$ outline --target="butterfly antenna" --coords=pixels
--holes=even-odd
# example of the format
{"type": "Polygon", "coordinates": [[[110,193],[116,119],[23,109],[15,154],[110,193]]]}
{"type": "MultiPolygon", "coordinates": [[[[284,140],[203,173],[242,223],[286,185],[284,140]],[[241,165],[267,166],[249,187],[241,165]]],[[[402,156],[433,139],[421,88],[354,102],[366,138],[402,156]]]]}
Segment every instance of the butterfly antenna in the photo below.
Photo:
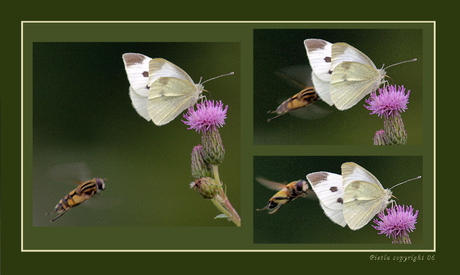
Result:
{"type": "Polygon", "coordinates": [[[224,76],[233,75],[234,73],[235,72],[232,72],[225,74],[214,77],[204,81],[204,82],[201,83],[201,77],[200,79],[200,83],[203,84],[211,80],[213,80],[224,76]]]}
{"type": "Polygon", "coordinates": [[[399,65],[405,63],[416,61],[417,61],[417,58],[415,58],[413,59],[400,62],[390,65],[384,69],[387,69],[393,66],[399,65]]]}
{"type": "Polygon", "coordinates": [[[413,178],[397,184],[391,187],[390,189],[394,189],[393,188],[408,182],[414,180],[419,179],[422,177],[420,176],[413,178]]]}

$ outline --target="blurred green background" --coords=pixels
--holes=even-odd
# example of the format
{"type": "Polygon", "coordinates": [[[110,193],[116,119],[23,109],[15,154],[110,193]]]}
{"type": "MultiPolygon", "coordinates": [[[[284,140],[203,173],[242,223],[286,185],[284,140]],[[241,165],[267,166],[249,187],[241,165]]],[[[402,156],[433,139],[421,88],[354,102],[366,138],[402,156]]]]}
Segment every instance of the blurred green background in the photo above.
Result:
{"type": "MultiPolygon", "coordinates": [[[[423,140],[422,107],[422,98],[424,93],[432,95],[431,86],[423,87],[424,68],[430,79],[433,74],[430,66],[424,66],[423,49],[423,33],[421,29],[364,29],[362,27],[358,29],[254,29],[254,144],[268,145],[273,144],[310,144],[314,145],[323,144],[351,144],[372,145],[374,133],[383,128],[383,120],[374,115],[369,115],[370,111],[363,107],[364,100],[346,111],[340,111],[322,102],[318,102],[314,108],[320,107],[330,114],[318,119],[303,119],[287,114],[267,124],[267,119],[275,115],[266,112],[275,110],[280,103],[297,93],[302,89],[291,84],[286,78],[278,76],[275,72],[283,72],[298,81],[308,84],[310,78],[305,75],[300,77],[290,69],[294,66],[301,66],[308,67],[308,60],[303,41],[308,38],[320,38],[332,43],[339,42],[345,42],[360,50],[370,58],[378,68],[418,57],[418,61],[392,67],[387,70],[389,84],[404,85],[407,90],[411,90],[409,101],[408,110],[402,114],[408,136],[408,145],[422,144],[423,140]]],[[[307,107],[302,112],[311,112],[313,108],[307,107]]]]}
{"type": "MultiPolygon", "coordinates": [[[[221,78],[206,83],[204,95],[209,99],[222,100],[224,104],[229,105],[226,124],[220,131],[226,151],[225,159],[219,168],[221,178],[227,186],[228,196],[236,210],[240,208],[240,43],[33,43],[33,225],[38,226],[235,226],[224,219],[212,219],[220,213],[211,202],[200,197],[197,192],[189,188],[189,183],[193,181],[190,168],[190,153],[193,147],[201,142],[200,135],[181,122],[182,114],[169,124],[159,127],[139,116],[132,106],[128,93],[129,85],[121,55],[126,52],[139,52],[151,57],[162,57],[176,64],[188,73],[195,82],[233,71],[235,75],[221,78]],[[86,203],[71,210],[54,223],[49,222],[51,216],[45,216],[45,212],[51,212],[62,197],[77,186],[71,182],[53,180],[47,172],[54,166],[73,162],[85,162],[91,170],[91,176],[106,178],[106,190],[88,202],[97,200],[95,208],[85,207],[86,203]]],[[[75,181],[79,178],[68,179],[75,181]]]]}
{"type": "MultiPolygon", "coordinates": [[[[270,249],[330,249],[342,248],[341,244],[356,244],[344,248],[367,248],[368,243],[388,243],[387,237],[377,236],[372,228],[351,232],[333,224],[325,217],[316,201],[301,199],[291,202],[274,215],[254,210],[264,206],[274,193],[254,181],[257,176],[281,182],[302,179],[310,172],[323,170],[339,173],[342,161],[355,161],[376,175],[386,187],[421,174],[418,157],[416,173],[402,174],[401,162],[391,167],[382,165],[383,172],[359,158],[332,157],[326,162],[320,160],[327,157],[296,157],[288,162],[289,157],[262,157],[268,156],[407,155],[423,156],[424,173],[432,173],[432,131],[426,127],[433,117],[427,100],[422,113],[420,84],[421,70],[428,72],[417,49],[402,53],[409,45],[426,46],[431,40],[421,42],[421,30],[379,30],[367,29],[345,30],[309,30],[308,24],[68,24],[39,24],[26,28],[24,98],[24,248],[37,249],[270,249]],[[358,106],[344,112],[334,110],[326,117],[315,120],[304,120],[287,115],[267,124],[267,111],[275,109],[279,103],[299,91],[281,78],[277,78],[275,72],[288,66],[308,64],[303,42],[308,37],[322,38],[332,42],[345,41],[366,53],[379,67],[415,57],[420,61],[391,68],[387,72],[397,84],[403,84],[399,77],[403,72],[413,72],[413,76],[404,77],[404,83],[412,92],[408,111],[403,116],[409,135],[409,144],[422,144],[426,146],[387,147],[371,146],[373,133],[383,124],[381,119],[369,116],[367,110],[358,106]],[[199,134],[187,130],[180,117],[165,126],[158,127],[140,117],[131,105],[128,93],[128,82],[121,56],[124,52],[138,52],[153,57],[163,57],[181,67],[196,81],[234,71],[235,75],[217,79],[205,84],[208,98],[220,100],[229,105],[227,124],[220,130],[226,150],[225,160],[219,169],[230,200],[242,218],[242,228],[237,228],[229,221],[212,219],[219,213],[210,201],[203,199],[190,188],[190,152],[200,141],[199,134]],[[52,211],[57,202],[74,188],[75,184],[50,178],[47,171],[57,165],[84,161],[91,170],[91,176],[107,178],[107,189],[93,200],[96,208],[78,206],[52,224],[44,213],[52,211]],[[365,146],[258,146],[266,144],[370,144],[365,146]],[[334,240],[320,238],[324,228],[339,231],[334,240]],[[176,43],[122,43],[116,41],[191,41],[176,43]],[[113,41],[109,42],[47,42],[43,41],[113,41]],[[375,57],[380,53],[391,53],[392,57],[375,57]],[[367,120],[366,133],[358,131],[367,120]],[[343,36],[322,36],[335,31],[343,36]],[[357,43],[372,38],[367,46],[357,43]],[[384,179],[382,172],[395,178],[384,179]],[[324,219],[317,223],[309,222],[313,219],[324,219]],[[410,121],[409,112],[417,113],[410,121]],[[356,109],[359,115],[350,119],[356,109]],[[306,204],[314,209],[298,207],[306,204]],[[292,215],[287,222],[284,215],[292,215]],[[210,40],[219,42],[201,43],[210,40]],[[422,117],[425,128],[422,132],[422,117]]],[[[398,187],[394,193],[405,203],[410,203],[422,210],[418,197],[410,202],[404,189],[422,185],[421,180],[398,187]]],[[[417,234],[424,234],[423,245],[429,245],[431,231],[423,226],[414,232],[413,241],[421,242],[417,234]]],[[[432,194],[424,191],[424,207],[429,207],[432,194]]],[[[425,217],[420,223],[432,222],[425,217]]],[[[432,96],[425,91],[425,99],[432,96]]]]}
{"type": "MultiPolygon", "coordinates": [[[[373,174],[378,179],[385,189],[389,188],[396,184],[421,175],[422,179],[412,181],[392,189],[397,204],[411,205],[419,212],[416,229],[410,236],[414,245],[421,245],[426,235],[430,235],[432,229],[428,222],[428,228],[424,227],[424,217],[431,216],[433,212],[430,201],[423,201],[424,191],[423,187],[428,179],[423,177],[423,157],[407,156],[390,157],[384,156],[379,157],[369,156],[255,156],[254,161],[254,176],[277,182],[288,183],[295,180],[306,179],[306,175],[313,172],[324,171],[341,174],[341,164],[350,161],[357,163],[373,174]]],[[[254,242],[260,244],[363,244],[391,244],[391,240],[384,235],[377,235],[377,231],[371,226],[372,221],[360,230],[352,231],[347,226],[343,228],[329,220],[320,206],[318,200],[313,197],[299,198],[283,206],[275,214],[267,214],[267,211],[255,211],[265,206],[267,202],[276,192],[265,187],[254,179],[254,242]]],[[[341,246],[334,245],[330,248],[337,248],[341,246]]]]}

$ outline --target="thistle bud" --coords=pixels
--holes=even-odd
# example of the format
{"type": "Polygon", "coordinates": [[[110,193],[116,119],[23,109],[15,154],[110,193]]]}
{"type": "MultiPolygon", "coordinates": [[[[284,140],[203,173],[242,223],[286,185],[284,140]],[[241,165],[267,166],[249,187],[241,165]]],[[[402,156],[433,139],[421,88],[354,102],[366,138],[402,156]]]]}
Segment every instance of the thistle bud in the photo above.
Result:
{"type": "Polygon", "coordinates": [[[209,177],[202,177],[204,178],[197,179],[193,182],[190,185],[191,188],[198,191],[201,196],[207,199],[213,199],[218,193],[219,189],[221,185],[216,181],[213,179],[209,177]]]}
{"type": "Polygon", "coordinates": [[[387,145],[388,139],[384,130],[380,130],[376,132],[373,139],[374,141],[374,145],[387,145]]]}
{"type": "Polygon", "coordinates": [[[192,176],[196,179],[207,177],[212,177],[213,173],[211,168],[209,164],[204,160],[203,155],[203,147],[200,145],[198,145],[193,148],[191,155],[191,168],[192,176]]]}
{"type": "Polygon", "coordinates": [[[219,131],[215,129],[202,134],[203,154],[204,161],[209,164],[218,165],[222,163],[224,159],[225,151],[219,131]]]}
{"type": "Polygon", "coordinates": [[[400,115],[398,113],[397,115],[391,116],[388,117],[384,119],[384,128],[387,136],[389,140],[387,144],[392,145],[405,145],[407,142],[407,133],[406,133],[403,121],[400,115]]]}

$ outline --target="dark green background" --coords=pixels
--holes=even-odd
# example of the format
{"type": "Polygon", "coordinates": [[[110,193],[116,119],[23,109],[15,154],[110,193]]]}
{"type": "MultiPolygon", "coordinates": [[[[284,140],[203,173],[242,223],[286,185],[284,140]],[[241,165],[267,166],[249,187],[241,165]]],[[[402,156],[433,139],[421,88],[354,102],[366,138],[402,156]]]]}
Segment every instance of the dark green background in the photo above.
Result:
{"type": "Polygon", "coordinates": [[[211,94],[205,92],[206,97],[223,101],[229,108],[226,124],[220,131],[227,152],[225,160],[220,167],[221,178],[227,184],[228,196],[234,199],[235,207],[239,208],[240,170],[240,136],[239,113],[240,43],[33,43],[33,147],[33,201],[33,226],[210,226],[215,225],[226,226],[231,224],[225,221],[211,219],[218,213],[211,203],[202,199],[189,188],[189,183],[194,180],[190,172],[190,153],[193,147],[201,142],[200,135],[193,130],[188,130],[181,115],[169,124],[159,127],[139,116],[132,106],[128,93],[128,82],[121,56],[124,52],[139,52],[154,57],[163,57],[181,67],[198,82],[201,76],[205,79],[234,70],[237,75],[205,83],[205,87],[211,94]],[[109,199],[116,207],[97,212],[92,209],[74,209],[53,224],[43,214],[50,211],[63,195],[73,189],[74,185],[52,180],[47,172],[55,165],[80,161],[86,162],[94,176],[107,178],[107,188],[97,200],[109,199]]]}
{"type": "Polygon", "coordinates": [[[424,124],[423,115],[424,108],[430,108],[430,104],[423,105],[424,100],[431,102],[430,98],[424,98],[424,94],[431,94],[432,86],[427,84],[423,75],[433,73],[430,63],[429,45],[424,44],[423,40],[428,34],[421,29],[419,25],[388,25],[366,26],[374,29],[361,28],[349,29],[348,24],[332,25],[344,29],[255,29],[254,34],[254,143],[264,145],[280,144],[284,145],[297,144],[320,145],[324,144],[335,145],[372,145],[375,132],[383,128],[383,120],[375,115],[369,115],[370,111],[363,107],[365,100],[361,101],[353,107],[345,111],[340,111],[323,102],[295,111],[300,117],[304,114],[309,118],[313,116],[316,119],[304,119],[287,114],[267,124],[267,119],[275,115],[266,113],[270,110],[275,110],[279,104],[299,91],[303,88],[287,78],[275,74],[280,72],[307,86],[312,86],[309,75],[298,75],[296,66],[308,67],[308,59],[303,41],[308,38],[321,38],[332,43],[345,42],[353,46],[371,58],[378,69],[403,61],[418,58],[416,62],[399,65],[386,69],[387,79],[390,85],[404,85],[407,90],[411,90],[408,108],[402,115],[408,135],[408,145],[423,145],[424,124]],[[317,118],[312,113],[314,108],[320,108],[324,115],[317,118]]]}
{"type": "MultiPolygon", "coordinates": [[[[134,110],[128,95],[128,83],[121,56],[124,52],[139,52],[152,57],[163,57],[175,63],[191,75],[198,82],[201,76],[206,79],[234,70],[236,76],[209,82],[204,85],[211,94],[206,93],[206,97],[221,100],[230,107],[225,127],[220,130],[226,151],[225,161],[219,168],[220,176],[227,187],[227,194],[236,209],[240,209],[240,98],[240,43],[115,43],[49,43],[35,42],[33,46],[33,193],[33,227],[26,231],[25,243],[28,248],[52,248],[56,249],[105,247],[138,249],[155,248],[175,248],[222,247],[217,244],[197,243],[180,229],[151,228],[147,236],[140,233],[133,233],[134,240],[126,237],[118,242],[113,242],[114,235],[101,238],[98,234],[73,242],[62,242],[68,234],[53,234],[36,226],[163,226],[234,226],[225,219],[212,219],[219,213],[210,201],[203,199],[188,186],[191,181],[190,154],[192,147],[200,143],[200,135],[190,130],[181,122],[182,116],[165,126],[158,127],[140,117],[134,110]],[[86,162],[94,176],[107,178],[106,189],[101,195],[74,209],[54,223],[49,222],[50,217],[43,214],[51,211],[56,203],[75,186],[51,179],[48,171],[57,165],[79,161],[86,162]],[[164,238],[164,232],[170,232],[179,229],[177,240],[173,242],[168,238],[164,238]],[[82,207],[94,203],[103,206],[101,210],[82,207]]],[[[29,206],[26,202],[25,224],[28,229],[29,206]]],[[[30,191],[26,188],[25,197],[29,197],[30,191]]],[[[78,227],[68,228],[79,232],[78,227]]],[[[29,182],[27,175],[24,182],[29,182]]]]}
{"type": "MultiPolygon", "coordinates": [[[[251,131],[240,132],[239,117],[244,128],[251,110],[248,106],[250,89],[247,84],[250,80],[251,48],[252,37],[260,43],[259,27],[265,26],[269,29],[276,25],[206,24],[105,24],[52,24],[46,25],[32,24],[25,27],[25,50],[24,183],[24,248],[29,249],[243,249],[273,248],[254,245],[251,239],[253,207],[249,199],[252,187],[245,183],[253,182],[252,171],[248,161],[259,154],[286,155],[293,148],[297,155],[320,155],[340,152],[341,148],[333,147],[323,150],[316,148],[271,146],[264,148],[257,146],[245,147],[251,138],[251,131]],[[187,185],[194,179],[190,176],[190,152],[192,147],[200,142],[199,135],[189,130],[177,119],[165,126],[158,127],[139,117],[132,107],[127,92],[128,84],[121,58],[123,52],[140,52],[152,57],[163,57],[179,65],[197,81],[202,75],[205,79],[234,70],[237,75],[220,79],[206,84],[212,98],[221,99],[230,106],[227,124],[221,131],[227,152],[225,161],[220,168],[221,178],[226,183],[229,196],[242,218],[243,228],[236,228],[228,221],[212,219],[218,213],[212,204],[195,194],[187,185]],[[51,225],[44,213],[51,211],[57,201],[74,187],[48,179],[47,171],[56,165],[78,161],[86,162],[94,176],[108,178],[106,191],[94,201],[107,199],[114,207],[100,210],[79,206],[51,225]],[[92,34],[107,33],[116,27],[118,37],[133,40],[135,31],[162,32],[145,40],[153,43],[100,42],[92,34]],[[94,233],[83,239],[68,239],[68,235],[86,232],[81,226],[93,226],[87,229],[94,233]],[[218,36],[226,30],[242,30],[236,38],[218,36]],[[214,43],[192,42],[206,39],[206,33],[212,35],[214,43]],[[64,33],[53,43],[41,42],[53,39],[52,33],[64,33]],[[70,226],[65,232],[54,230],[50,227],[70,226]],[[241,80],[242,100],[240,105],[238,84],[241,80]],[[121,232],[131,233],[127,237],[117,238],[121,232]],[[31,64],[33,76],[29,79],[28,69],[31,64]],[[88,42],[74,43],[75,37],[88,42]],[[33,121],[33,140],[29,127],[33,121]],[[160,41],[178,41],[180,37],[185,43],[160,41]],[[200,32],[202,37],[189,35],[200,32]],[[110,233],[106,233],[106,226],[110,226],[110,233]],[[33,152],[28,150],[33,143],[33,152]],[[30,96],[33,88],[33,102],[30,96]],[[198,238],[190,238],[190,233],[198,238]]],[[[370,147],[365,153],[370,155],[395,154],[395,147],[370,147]]],[[[431,146],[428,138],[418,155],[426,156],[426,164],[430,163],[431,146]]],[[[397,155],[413,154],[411,145],[397,150],[397,155]]],[[[289,25],[284,27],[310,28],[318,25],[289,25]]],[[[353,149],[352,155],[364,153],[362,148],[353,149]]],[[[430,130],[429,115],[424,126],[430,130]]],[[[254,117],[258,116],[258,109],[254,108],[254,117]]],[[[262,234],[253,241],[260,242],[262,234]]],[[[430,247],[429,243],[423,243],[422,247],[430,247]]],[[[254,54],[254,65],[259,62],[254,54]]],[[[254,142],[258,139],[255,129],[254,142]]],[[[363,33],[369,30],[358,30],[363,33]]]]}
{"type": "MultiPolygon", "coordinates": [[[[261,207],[259,200],[268,200],[267,195],[261,196],[254,192],[257,207],[252,205],[250,181],[260,174],[252,172],[252,157],[259,155],[291,155],[294,149],[296,156],[347,155],[422,155],[429,170],[432,160],[429,134],[425,146],[419,146],[416,154],[413,146],[397,147],[311,147],[259,146],[249,145],[251,138],[248,119],[251,115],[250,98],[251,43],[253,35],[258,44],[262,39],[272,40],[260,36],[260,27],[274,28],[274,24],[260,25],[222,24],[105,24],[52,24],[48,25],[26,24],[25,35],[24,149],[24,249],[247,249],[276,248],[252,244],[261,242],[280,243],[293,241],[276,241],[264,239],[264,226],[259,223],[253,225],[252,217],[255,208],[261,207]],[[218,213],[211,203],[201,198],[187,187],[190,180],[190,151],[200,140],[198,134],[190,131],[177,119],[165,126],[157,127],[138,116],[132,107],[127,92],[128,85],[121,58],[123,52],[140,52],[152,57],[163,57],[179,65],[195,79],[208,78],[234,70],[236,74],[206,84],[213,98],[222,100],[230,106],[227,124],[221,131],[227,154],[220,170],[222,180],[226,183],[229,196],[242,218],[243,228],[236,228],[228,221],[211,219],[218,213]],[[61,197],[74,187],[48,179],[48,170],[57,164],[86,161],[94,176],[108,178],[106,191],[94,201],[107,199],[113,208],[97,210],[79,206],[51,225],[44,213],[50,211],[61,197]],[[155,31],[163,33],[146,40],[153,43],[100,42],[92,34],[108,33],[115,26],[119,37],[135,40],[134,31],[155,31]],[[68,239],[68,234],[81,234],[87,230],[94,233],[83,239],[68,239]],[[42,42],[53,39],[45,36],[63,30],[67,31],[53,43],[42,42]],[[241,30],[235,38],[218,36],[226,30],[241,30]],[[213,42],[201,43],[192,41],[208,40],[205,33],[214,34],[213,42]],[[56,231],[51,227],[69,226],[64,234],[62,230],[56,231]],[[160,42],[165,40],[178,41],[179,37],[188,43],[160,42]],[[238,84],[241,80],[242,100],[240,105],[238,84]],[[88,42],[74,43],[75,37],[88,42]],[[188,35],[199,32],[203,37],[188,35]],[[106,226],[110,226],[110,233],[106,233],[106,226]],[[120,239],[121,232],[128,236],[120,239]],[[221,41],[235,41],[227,44],[221,41]],[[33,102],[30,96],[33,89],[33,102]]],[[[305,24],[284,26],[305,29],[322,26],[305,24]]],[[[424,128],[431,131],[429,106],[424,128]]],[[[328,169],[319,167],[310,170],[294,169],[305,173],[328,169]]],[[[261,51],[255,47],[254,64],[259,62],[258,55],[261,51]]],[[[429,249],[431,242],[427,238],[420,246],[429,249]]],[[[363,29],[355,32],[372,34],[376,31],[363,29]]],[[[254,143],[259,139],[255,122],[254,143]]],[[[426,184],[430,183],[431,173],[427,170],[426,184]]],[[[276,167],[265,167],[272,171],[285,171],[276,167]]],[[[312,243],[329,243],[319,238],[312,243]]],[[[356,243],[352,238],[341,243],[356,243]]],[[[259,110],[254,107],[254,117],[258,116],[259,110]]],[[[329,247],[307,246],[303,249],[329,247]]],[[[413,31],[420,37],[421,29],[413,31]]],[[[346,248],[362,248],[362,246],[350,246],[346,248]]],[[[300,161],[301,167],[309,166],[300,161]]],[[[310,243],[302,239],[299,243],[310,243]]],[[[271,224],[269,217],[264,221],[271,224]]],[[[255,107],[259,100],[255,97],[255,107]]],[[[287,128],[286,133],[293,132],[287,128]]]]}
{"type": "MultiPolygon", "coordinates": [[[[2,269],[6,275],[12,272],[39,271],[61,272],[65,269],[70,274],[81,274],[81,269],[68,268],[84,262],[88,268],[85,272],[89,274],[104,272],[124,273],[136,270],[158,270],[154,263],[178,266],[182,270],[200,270],[204,272],[210,269],[216,270],[227,267],[241,272],[241,263],[252,264],[262,270],[271,271],[280,263],[304,263],[307,270],[313,271],[324,268],[323,263],[337,262],[342,265],[353,263],[366,270],[371,270],[379,266],[387,270],[402,271],[422,268],[426,271],[433,264],[447,266],[449,255],[446,251],[447,239],[453,237],[452,232],[447,232],[452,226],[439,227],[437,248],[439,252],[435,262],[399,263],[392,261],[369,261],[370,255],[411,255],[419,252],[395,253],[378,252],[352,253],[236,253],[99,253],[21,253],[20,231],[20,186],[17,180],[20,176],[19,139],[20,126],[19,113],[19,93],[9,96],[2,93],[2,269]],[[14,182],[18,184],[12,185],[4,183],[14,182]],[[19,115],[12,117],[12,113],[19,115]]],[[[254,209],[259,206],[252,205],[254,177],[252,173],[252,156],[259,155],[351,155],[428,155],[428,161],[423,160],[426,167],[432,168],[430,153],[433,149],[425,143],[433,136],[432,129],[424,128],[423,146],[408,146],[407,152],[402,153],[397,149],[386,151],[372,147],[349,146],[279,147],[253,146],[252,131],[252,121],[241,120],[241,178],[241,214],[243,218],[243,226],[240,230],[232,227],[157,227],[157,231],[149,227],[76,227],[37,227],[38,231],[48,231],[47,238],[52,241],[53,237],[62,236],[63,245],[69,240],[74,243],[87,237],[99,240],[99,244],[117,246],[121,244],[124,237],[128,236],[126,242],[131,244],[131,240],[141,241],[144,235],[162,234],[178,242],[194,238],[192,245],[214,242],[223,236],[229,238],[228,243],[233,243],[237,240],[248,244],[252,243],[252,220],[254,209]],[[244,187],[243,182],[251,183],[244,187]]],[[[298,28],[296,24],[284,24],[216,25],[189,25],[188,27],[166,24],[156,27],[133,24],[126,26],[122,24],[101,24],[97,26],[84,27],[80,24],[50,24],[46,32],[38,32],[34,28],[29,41],[92,41],[109,42],[132,41],[185,41],[244,42],[241,51],[241,85],[242,89],[241,116],[251,118],[253,105],[252,58],[252,28],[298,28]]],[[[438,159],[439,176],[444,178],[455,169],[445,169],[451,165],[444,159],[438,159]]],[[[442,204],[448,201],[448,189],[438,189],[445,199],[436,201],[442,204]]],[[[432,125],[431,116],[433,112],[424,113],[424,124],[432,125]]],[[[204,74],[202,70],[194,74],[186,70],[194,79],[204,74]]],[[[19,66],[14,59],[12,72],[19,72],[19,66]]],[[[432,36],[424,36],[424,43],[432,44],[432,36]]],[[[98,167],[91,166],[93,174],[102,172],[98,167]]],[[[438,217],[442,218],[444,212],[451,217],[452,212],[440,211],[438,217]]],[[[19,42],[12,52],[19,56],[19,42]]],[[[424,112],[431,106],[424,98],[424,112]]],[[[25,54],[31,56],[32,49],[25,47],[25,54]]],[[[377,66],[382,65],[367,52],[361,49],[373,59],[377,66]]],[[[389,19],[398,17],[393,13],[386,13],[389,19]]],[[[31,150],[30,144],[25,144],[24,150],[31,150]]],[[[30,83],[24,82],[25,88],[31,89],[30,83]]],[[[446,105],[453,104],[454,100],[444,101],[446,105]]],[[[441,113],[450,108],[437,108],[441,113]]],[[[16,42],[20,38],[15,27],[16,42]]],[[[10,83],[19,83],[18,75],[14,75],[16,81],[10,83]]],[[[24,69],[31,71],[31,62],[24,69]]],[[[450,135],[444,135],[440,137],[443,141],[450,135]]],[[[289,6],[289,10],[296,12],[295,7],[289,6]]],[[[26,176],[32,177],[31,171],[26,172],[26,176]]],[[[144,121],[134,113],[134,118],[144,121]]],[[[217,242],[216,246],[223,247],[222,243],[217,242]]],[[[17,86],[9,90],[18,90],[17,86]]],[[[420,253],[424,255],[438,253],[420,253]]],[[[387,63],[386,58],[380,61],[387,63]]],[[[432,95],[426,95],[430,100],[432,95]]],[[[446,148],[440,145],[439,149],[446,148]]]]}
{"type": "MultiPolygon", "coordinates": [[[[254,242],[262,244],[313,244],[312,247],[323,248],[325,243],[329,248],[360,247],[366,247],[370,245],[376,248],[392,242],[386,237],[376,235],[376,230],[370,226],[373,222],[357,231],[352,231],[347,227],[343,228],[331,222],[323,212],[318,200],[307,196],[306,199],[297,199],[285,205],[276,213],[269,215],[265,212],[254,212],[254,242]]],[[[357,163],[377,177],[386,190],[396,184],[420,175],[430,177],[429,173],[424,175],[423,158],[412,156],[383,157],[367,156],[259,156],[254,158],[254,176],[284,183],[301,179],[306,180],[305,175],[313,172],[324,171],[341,174],[341,164],[349,161],[357,163]]],[[[429,195],[424,197],[424,192],[431,194],[432,190],[430,186],[432,182],[429,178],[426,183],[418,180],[396,187],[392,190],[396,203],[403,205],[411,205],[420,211],[417,221],[417,229],[410,236],[414,247],[422,247],[426,244],[431,242],[433,232],[430,225],[433,221],[429,218],[433,213],[433,202],[429,195]]],[[[262,208],[275,193],[254,180],[254,203],[257,208],[262,208]]]]}

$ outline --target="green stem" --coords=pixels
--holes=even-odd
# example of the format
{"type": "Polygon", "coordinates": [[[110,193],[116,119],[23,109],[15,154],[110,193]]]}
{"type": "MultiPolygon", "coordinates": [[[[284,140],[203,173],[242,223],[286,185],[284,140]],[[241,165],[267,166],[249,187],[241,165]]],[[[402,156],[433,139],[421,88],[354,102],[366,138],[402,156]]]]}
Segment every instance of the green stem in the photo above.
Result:
{"type": "Polygon", "coordinates": [[[214,178],[220,185],[219,188],[218,193],[212,200],[215,206],[233,222],[239,227],[241,226],[241,220],[238,214],[231,204],[227,197],[223,188],[223,185],[220,179],[218,171],[218,166],[216,165],[212,165],[213,172],[214,178]]]}
{"type": "Polygon", "coordinates": [[[219,183],[221,183],[218,170],[218,165],[210,165],[212,166],[213,176],[214,174],[214,179],[219,183]]]}

